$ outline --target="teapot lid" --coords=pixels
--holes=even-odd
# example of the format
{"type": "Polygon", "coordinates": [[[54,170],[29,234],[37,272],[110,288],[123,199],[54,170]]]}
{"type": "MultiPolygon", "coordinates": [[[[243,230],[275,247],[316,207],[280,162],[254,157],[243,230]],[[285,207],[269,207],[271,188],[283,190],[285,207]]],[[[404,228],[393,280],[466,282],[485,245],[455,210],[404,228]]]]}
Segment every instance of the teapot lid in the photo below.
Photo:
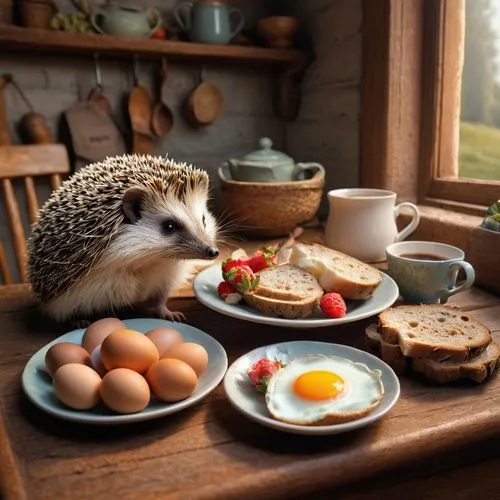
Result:
{"type": "Polygon", "coordinates": [[[242,161],[260,162],[281,164],[284,163],[293,163],[294,161],[291,157],[282,152],[271,149],[273,143],[271,139],[266,137],[264,137],[259,140],[259,149],[248,154],[243,157],[242,161]]]}

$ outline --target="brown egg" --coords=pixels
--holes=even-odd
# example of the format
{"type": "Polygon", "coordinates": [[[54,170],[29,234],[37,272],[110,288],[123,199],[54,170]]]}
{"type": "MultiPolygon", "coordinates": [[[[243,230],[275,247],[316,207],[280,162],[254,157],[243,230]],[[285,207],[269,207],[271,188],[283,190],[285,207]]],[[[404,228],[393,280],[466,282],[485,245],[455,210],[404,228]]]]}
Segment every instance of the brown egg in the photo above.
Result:
{"type": "Polygon", "coordinates": [[[162,359],[151,366],[146,374],[146,378],[154,395],[158,398],[168,402],[176,402],[184,399],[190,396],[195,389],[198,381],[195,371],[185,362],[177,359],[162,359]]]}
{"type": "Polygon", "coordinates": [[[82,338],[82,346],[91,354],[96,347],[101,344],[104,339],[115,330],[125,327],[124,323],[120,320],[116,318],[103,318],[103,319],[96,321],[90,325],[85,331],[82,338]]]}
{"type": "Polygon", "coordinates": [[[164,353],[161,359],[172,358],[182,360],[192,367],[198,377],[205,371],[208,363],[208,355],[206,349],[202,346],[198,344],[190,342],[185,342],[174,346],[164,353]]]}
{"type": "Polygon", "coordinates": [[[61,403],[73,409],[80,410],[88,410],[94,408],[98,403],[100,398],[99,393],[99,387],[101,383],[101,378],[98,373],[88,366],[82,364],[72,363],[61,366],[55,373],[53,379],[53,386],[55,394],[61,403]]]}
{"type": "Polygon", "coordinates": [[[173,346],[182,343],[183,339],[181,334],[176,330],[172,328],[164,327],[158,327],[149,331],[145,334],[155,345],[161,358],[166,351],[173,346]]]}
{"type": "Polygon", "coordinates": [[[149,404],[150,398],[150,388],[145,378],[135,371],[125,368],[117,368],[107,373],[103,378],[100,387],[100,395],[105,405],[116,412],[125,414],[134,413],[141,411],[149,404]]]}
{"type": "Polygon", "coordinates": [[[91,366],[90,355],[85,349],[76,343],[66,342],[61,342],[55,344],[49,348],[45,356],[45,367],[50,376],[53,377],[58,368],[66,364],[75,363],[91,366]]]}
{"type": "Polygon", "coordinates": [[[100,356],[102,362],[107,370],[112,370],[116,368],[128,368],[139,373],[144,373],[155,362],[159,360],[159,354],[153,342],[144,335],[136,331],[127,329],[120,329],[115,331],[105,338],[101,345],[100,356]]]}

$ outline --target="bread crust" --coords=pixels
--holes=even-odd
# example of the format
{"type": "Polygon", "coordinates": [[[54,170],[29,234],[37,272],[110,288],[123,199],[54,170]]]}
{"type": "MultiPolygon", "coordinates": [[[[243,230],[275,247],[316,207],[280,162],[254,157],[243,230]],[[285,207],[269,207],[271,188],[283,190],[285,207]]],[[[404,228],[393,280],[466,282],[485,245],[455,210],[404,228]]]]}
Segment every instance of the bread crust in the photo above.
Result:
{"type": "Polygon", "coordinates": [[[479,384],[483,383],[495,373],[500,363],[500,349],[494,340],[490,342],[483,351],[464,362],[445,361],[439,362],[429,358],[421,357],[412,358],[404,356],[398,345],[385,342],[377,330],[377,325],[373,324],[367,327],[365,331],[365,337],[370,347],[379,352],[381,358],[399,374],[404,374],[412,371],[420,374],[428,379],[441,384],[446,384],[456,382],[460,380],[469,380],[479,384]]]}
{"type": "MultiPolygon", "coordinates": [[[[454,306],[430,304],[404,305],[390,308],[379,314],[379,331],[384,342],[390,344],[399,345],[404,356],[415,358],[428,358],[439,362],[448,360],[452,361],[463,362],[482,352],[492,339],[490,330],[466,313],[454,306]],[[467,317],[467,325],[475,327],[474,336],[450,335],[447,340],[431,340],[418,338],[418,330],[413,331],[406,325],[401,324],[408,319],[402,319],[399,325],[395,319],[398,313],[412,312],[417,320],[424,318],[427,312],[432,312],[442,312],[446,314],[453,313],[457,316],[467,317]]],[[[443,328],[449,328],[458,331],[456,325],[446,325],[443,321],[443,328]]],[[[438,332],[442,336],[441,326],[438,332]]]]}
{"type": "Polygon", "coordinates": [[[318,302],[318,297],[313,297],[307,300],[299,301],[286,301],[279,299],[275,299],[268,297],[262,297],[253,293],[243,293],[243,299],[246,304],[262,313],[262,314],[270,316],[281,317],[288,319],[293,319],[306,318],[312,316],[318,302]]]}
{"type": "Polygon", "coordinates": [[[254,290],[243,293],[243,299],[246,304],[265,315],[285,318],[290,319],[307,318],[313,315],[317,305],[324,292],[314,276],[306,271],[296,266],[289,264],[285,264],[278,266],[265,269],[256,274],[262,276],[258,285],[254,290]],[[286,272],[295,272],[297,277],[300,275],[304,281],[297,284],[296,289],[293,289],[293,279],[290,280],[290,289],[285,289],[272,286],[272,279],[268,279],[271,283],[265,283],[265,275],[271,276],[280,270],[286,272]]]}

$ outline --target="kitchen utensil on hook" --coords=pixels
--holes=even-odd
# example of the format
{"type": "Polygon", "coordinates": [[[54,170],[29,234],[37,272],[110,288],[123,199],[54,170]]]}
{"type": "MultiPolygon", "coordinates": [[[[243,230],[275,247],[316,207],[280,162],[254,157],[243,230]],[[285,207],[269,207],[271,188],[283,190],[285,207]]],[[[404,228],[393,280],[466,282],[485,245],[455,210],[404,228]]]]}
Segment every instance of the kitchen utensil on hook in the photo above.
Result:
{"type": "Polygon", "coordinates": [[[200,69],[198,85],[191,93],[187,102],[187,118],[195,127],[204,126],[211,124],[222,114],[224,102],[224,98],[222,93],[219,88],[212,84],[205,82],[204,73],[205,69],[203,65],[200,69]]]}
{"type": "Polygon", "coordinates": [[[168,75],[167,63],[165,58],[162,58],[162,65],[160,73],[160,81],[158,99],[153,108],[151,126],[155,135],[159,137],[163,136],[169,133],[173,126],[174,119],[173,114],[169,107],[162,102],[162,89],[168,75]]]}
{"type": "Polygon", "coordinates": [[[139,85],[137,66],[137,58],[135,55],[133,65],[133,72],[134,86],[129,97],[128,109],[131,125],[133,131],[150,137],[152,134],[151,127],[152,99],[147,89],[139,85]]]}
{"type": "Polygon", "coordinates": [[[99,64],[98,58],[98,54],[94,54],[94,63],[95,73],[96,85],[91,91],[88,98],[89,102],[97,108],[110,115],[112,114],[112,109],[110,104],[103,91],[102,76],[99,64]]]}
{"type": "Polygon", "coordinates": [[[20,121],[20,128],[21,134],[28,144],[52,144],[54,141],[52,134],[46,123],[45,117],[39,113],[37,113],[23,91],[14,79],[12,75],[3,75],[15,89],[29,110],[29,112],[22,117],[20,121]]]}

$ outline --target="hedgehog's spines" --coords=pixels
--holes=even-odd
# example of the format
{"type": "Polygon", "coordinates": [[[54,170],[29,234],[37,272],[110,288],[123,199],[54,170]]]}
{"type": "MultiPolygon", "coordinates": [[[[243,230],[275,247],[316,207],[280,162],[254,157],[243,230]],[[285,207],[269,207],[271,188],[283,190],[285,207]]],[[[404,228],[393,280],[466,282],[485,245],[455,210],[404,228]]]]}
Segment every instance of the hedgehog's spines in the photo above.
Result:
{"type": "Polygon", "coordinates": [[[178,163],[167,157],[132,154],[114,157],[109,157],[102,161],[86,166],[63,182],[42,207],[32,228],[32,233],[28,241],[28,275],[34,289],[43,301],[48,301],[70,288],[94,268],[124,224],[124,215],[122,211],[122,197],[126,189],[135,186],[143,187],[154,197],[166,198],[172,196],[183,201],[190,192],[202,191],[208,195],[209,177],[205,171],[183,162],[178,163]]]}

